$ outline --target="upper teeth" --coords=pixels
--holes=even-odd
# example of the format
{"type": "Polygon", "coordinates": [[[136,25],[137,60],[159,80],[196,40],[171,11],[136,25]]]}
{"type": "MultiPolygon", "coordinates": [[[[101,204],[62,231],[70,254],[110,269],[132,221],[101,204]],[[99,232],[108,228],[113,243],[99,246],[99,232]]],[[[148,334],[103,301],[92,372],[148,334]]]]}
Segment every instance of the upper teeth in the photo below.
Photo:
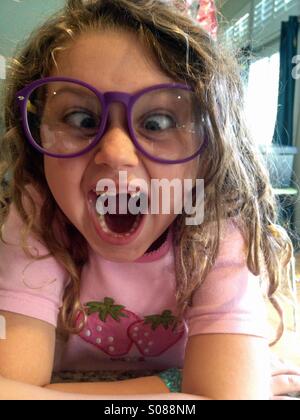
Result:
{"type": "MultiPolygon", "coordinates": [[[[94,190],[94,192],[98,195],[96,196],[106,197],[110,196],[114,196],[117,194],[111,193],[113,192],[103,191],[98,191],[94,190]]],[[[136,198],[141,196],[141,191],[137,191],[139,192],[128,192],[131,196],[131,198],[136,198]]]]}
{"type": "Polygon", "coordinates": [[[131,192],[130,194],[132,199],[133,198],[140,197],[141,196],[141,192],[139,191],[137,192],[131,192]]]}

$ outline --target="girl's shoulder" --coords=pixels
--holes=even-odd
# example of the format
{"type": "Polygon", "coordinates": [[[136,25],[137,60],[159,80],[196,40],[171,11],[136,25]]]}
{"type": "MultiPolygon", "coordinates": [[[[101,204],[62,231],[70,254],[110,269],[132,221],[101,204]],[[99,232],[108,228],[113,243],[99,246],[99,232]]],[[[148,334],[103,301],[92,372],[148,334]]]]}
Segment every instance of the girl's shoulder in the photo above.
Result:
{"type": "MultiPolygon", "coordinates": [[[[14,202],[10,204],[9,212],[1,231],[2,237],[0,241],[0,310],[16,313],[42,320],[56,326],[58,311],[62,304],[62,300],[65,288],[68,284],[69,278],[66,271],[49,252],[46,246],[36,237],[29,233],[27,242],[23,243],[22,238],[22,233],[26,227],[18,210],[14,202]]],[[[39,206],[41,197],[34,191],[32,197],[39,206]]]]}
{"type": "Polygon", "coordinates": [[[222,222],[221,226],[219,248],[215,262],[205,279],[193,295],[192,305],[187,312],[187,317],[190,327],[190,335],[203,334],[217,334],[221,333],[251,335],[266,338],[268,334],[266,311],[260,277],[251,272],[247,264],[247,244],[239,220],[232,218],[222,222]]]}
{"type": "Polygon", "coordinates": [[[245,262],[247,253],[247,246],[243,230],[242,230],[239,218],[233,217],[222,221],[221,225],[219,243],[219,250],[217,260],[216,262],[217,264],[225,260],[229,260],[231,262],[245,262]]]}

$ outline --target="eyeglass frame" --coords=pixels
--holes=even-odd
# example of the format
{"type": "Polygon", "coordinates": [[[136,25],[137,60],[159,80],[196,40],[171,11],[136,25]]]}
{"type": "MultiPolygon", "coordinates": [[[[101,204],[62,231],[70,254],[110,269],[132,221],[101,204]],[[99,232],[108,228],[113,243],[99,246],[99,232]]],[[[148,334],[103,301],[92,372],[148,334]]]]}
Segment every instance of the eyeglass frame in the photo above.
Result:
{"type": "Polygon", "coordinates": [[[116,91],[101,92],[90,84],[73,78],[65,77],[45,77],[37,80],[24,87],[16,93],[16,100],[19,106],[21,114],[22,126],[25,134],[31,146],[44,155],[56,158],[66,159],[79,157],[87,153],[96,147],[101,140],[106,131],[110,105],[115,102],[123,104],[126,108],[127,124],[131,140],[138,151],[145,156],[156,163],[169,164],[177,164],[189,162],[201,154],[207,145],[207,139],[204,135],[204,140],[199,150],[190,157],[176,160],[170,160],[155,157],[142,148],[137,139],[131,121],[133,107],[138,99],[145,94],[156,90],[167,89],[180,89],[188,91],[194,91],[191,87],[187,85],[178,83],[168,83],[155,85],[141,90],[134,94],[116,91]],[[93,92],[99,100],[103,110],[101,123],[98,129],[98,133],[92,141],[86,148],[79,152],[63,155],[49,152],[40,146],[34,139],[30,130],[27,115],[27,105],[29,98],[33,91],[39,87],[52,82],[67,82],[76,84],[85,88],[93,92]]]}

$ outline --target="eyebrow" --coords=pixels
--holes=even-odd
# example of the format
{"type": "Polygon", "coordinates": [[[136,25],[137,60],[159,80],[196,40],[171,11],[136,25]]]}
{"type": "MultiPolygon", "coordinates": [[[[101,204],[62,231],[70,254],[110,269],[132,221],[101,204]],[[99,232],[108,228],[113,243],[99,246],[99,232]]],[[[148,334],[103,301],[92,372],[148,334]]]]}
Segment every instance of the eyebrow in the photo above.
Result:
{"type": "MultiPolygon", "coordinates": [[[[72,95],[76,95],[76,96],[86,100],[91,100],[93,97],[93,102],[99,102],[99,98],[97,97],[96,93],[91,90],[90,89],[78,86],[73,86],[71,87],[66,86],[59,88],[52,91],[47,93],[47,101],[51,102],[53,100],[57,97],[65,93],[68,93],[72,95]]],[[[181,101],[188,102],[188,97],[187,92],[180,92],[180,95],[178,96],[179,93],[177,89],[173,89],[170,91],[173,97],[178,97],[181,101]]],[[[98,91],[103,94],[107,91],[98,91]]],[[[163,91],[167,88],[163,88],[162,91],[163,91]]],[[[131,94],[133,96],[137,94],[131,94]]],[[[163,93],[166,94],[166,92],[163,93]]],[[[164,95],[161,96],[164,97],[164,95]]]]}
{"type": "Polygon", "coordinates": [[[95,93],[86,89],[84,90],[79,88],[73,87],[75,88],[66,87],[62,87],[64,88],[59,88],[51,92],[48,91],[47,93],[47,97],[51,100],[51,99],[55,98],[64,93],[69,93],[73,95],[80,96],[80,97],[93,98],[98,99],[95,93]]]}

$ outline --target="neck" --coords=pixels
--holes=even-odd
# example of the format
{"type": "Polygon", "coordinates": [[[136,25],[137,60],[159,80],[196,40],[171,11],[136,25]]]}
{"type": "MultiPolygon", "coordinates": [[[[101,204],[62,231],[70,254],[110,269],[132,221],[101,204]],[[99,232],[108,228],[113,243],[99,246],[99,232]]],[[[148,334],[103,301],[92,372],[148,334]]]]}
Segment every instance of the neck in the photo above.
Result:
{"type": "Polygon", "coordinates": [[[147,253],[149,253],[157,250],[163,245],[167,238],[168,234],[169,228],[150,246],[146,252],[147,253]]]}

